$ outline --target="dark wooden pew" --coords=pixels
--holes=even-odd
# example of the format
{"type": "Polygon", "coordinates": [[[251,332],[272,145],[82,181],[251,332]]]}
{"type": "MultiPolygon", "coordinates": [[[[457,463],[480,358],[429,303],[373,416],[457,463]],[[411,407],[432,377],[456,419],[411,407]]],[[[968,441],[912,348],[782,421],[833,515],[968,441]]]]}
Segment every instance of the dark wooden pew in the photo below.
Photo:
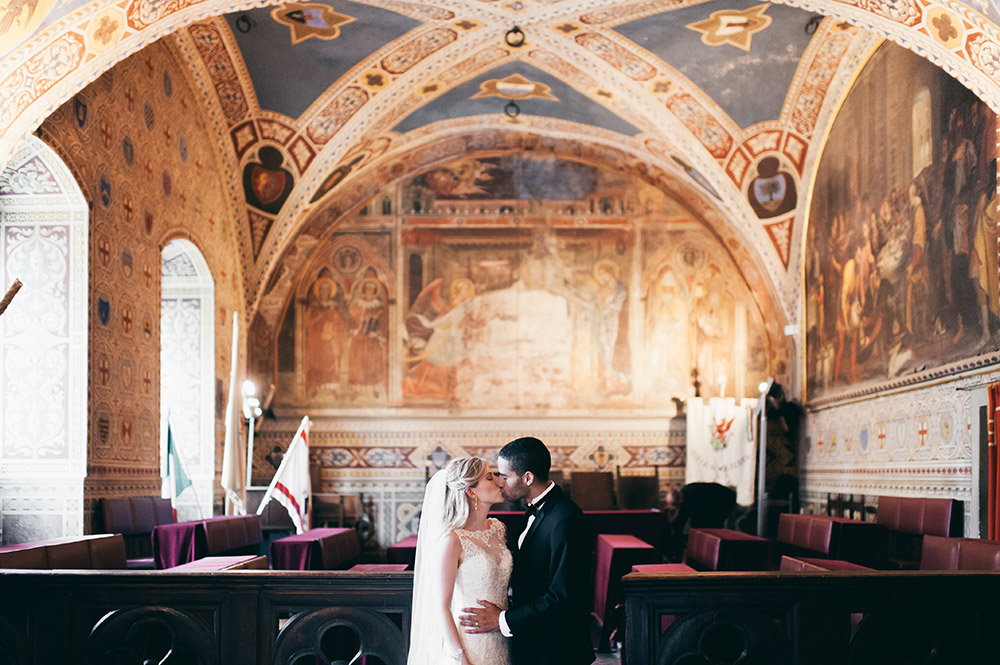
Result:
{"type": "Polygon", "coordinates": [[[1000,590],[1000,573],[897,571],[826,571],[816,572],[629,574],[623,580],[626,608],[625,665],[666,664],[696,662],[758,662],[773,665],[878,665],[889,662],[961,663],[996,662],[994,627],[1000,619],[1000,609],[995,600],[1000,590]],[[852,616],[864,615],[855,630],[850,623],[852,616]],[[661,634],[664,616],[676,617],[661,634]]]}
{"type": "Polygon", "coordinates": [[[76,572],[0,571],[0,661],[19,664],[161,662],[168,649],[179,655],[177,662],[223,665],[267,665],[296,662],[302,653],[324,653],[316,662],[349,662],[360,651],[358,662],[404,665],[410,630],[412,573],[286,572],[247,570],[232,570],[219,574],[124,570],[113,572],[76,572]]]}

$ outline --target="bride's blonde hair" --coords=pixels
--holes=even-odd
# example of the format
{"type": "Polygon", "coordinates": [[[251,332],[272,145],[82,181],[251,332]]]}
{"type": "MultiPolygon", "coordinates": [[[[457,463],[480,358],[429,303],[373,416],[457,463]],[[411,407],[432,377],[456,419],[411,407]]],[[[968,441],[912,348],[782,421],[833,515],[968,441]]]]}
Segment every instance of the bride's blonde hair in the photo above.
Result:
{"type": "Polygon", "coordinates": [[[443,521],[445,530],[449,531],[463,527],[468,519],[470,512],[469,499],[466,493],[467,489],[477,484],[487,474],[488,470],[486,461],[478,457],[461,457],[451,460],[445,468],[446,476],[446,482],[445,503],[443,521]]]}

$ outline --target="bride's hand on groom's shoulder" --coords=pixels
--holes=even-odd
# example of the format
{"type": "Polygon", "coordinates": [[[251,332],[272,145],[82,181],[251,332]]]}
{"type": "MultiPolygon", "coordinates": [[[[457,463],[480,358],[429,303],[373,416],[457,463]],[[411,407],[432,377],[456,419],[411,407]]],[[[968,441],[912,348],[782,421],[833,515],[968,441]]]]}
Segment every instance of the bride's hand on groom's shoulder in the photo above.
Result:
{"type": "Polygon", "coordinates": [[[499,631],[499,619],[501,610],[497,605],[485,600],[478,600],[479,606],[462,608],[462,613],[459,618],[464,632],[473,634],[499,631]]]}

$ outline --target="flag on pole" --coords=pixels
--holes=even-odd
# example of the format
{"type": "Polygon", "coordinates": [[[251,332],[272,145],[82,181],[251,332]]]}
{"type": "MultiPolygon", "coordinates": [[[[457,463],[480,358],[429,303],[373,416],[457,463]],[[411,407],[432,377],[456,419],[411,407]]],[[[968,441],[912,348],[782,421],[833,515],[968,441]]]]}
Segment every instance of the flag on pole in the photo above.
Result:
{"type": "Polygon", "coordinates": [[[242,409],[238,407],[236,400],[239,392],[237,375],[238,371],[238,313],[233,311],[233,338],[231,356],[231,376],[225,416],[225,435],[221,483],[226,493],[226,514],[245,514],[244,499],[245,492],[244,479],[244,457],[241,452],[242,409]]]}
{"type": "Polygon", "coordinates": [[[298,534],[310,528],[310,517],[308,511],[308,501],[311,492],[309,470],[308,438],[310,423],[307,415],[302,421],[257,510],[258,516],[262,513],[268,501],[273,498],[286,508],[296,528],[298,534]]]}
{"type": "Polygon", "coordinates": [[[174,443],[172,432],[168,419],[167,426],[167,444],[168,466],[168,478],[172,480],[174,492],[173,497],[180,495],[187,487],[192,486],[192,482],[185,472],[181,462],[179,453],[174,443]]]}
{"type": "Polygon", "coordinates": [[[741,505],[752,505],[754,498],[754,480],[756,469],[756,440],[753,435],[751,414],[756,399],[710,398],[707,403],[700,398],[688,398],[687,403],[687,438],[685,482],[713,482],[737,488],[737,502],[741,505]]]}

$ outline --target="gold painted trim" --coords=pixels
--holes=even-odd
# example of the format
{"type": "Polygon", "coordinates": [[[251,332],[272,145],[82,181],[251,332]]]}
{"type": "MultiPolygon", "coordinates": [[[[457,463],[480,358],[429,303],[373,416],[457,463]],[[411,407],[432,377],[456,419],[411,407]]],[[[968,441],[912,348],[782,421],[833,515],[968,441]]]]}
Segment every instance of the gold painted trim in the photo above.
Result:
{"type": "Polygon", "coordinates": [[[832,408],[871,400],[885,396],[902,394],[977,377],[984,377],[995,371],[1000,371],[1000,350],[969,359],[948,364],[929,370],[894,380],[880,381],[852,391],[846,391],[841,394],[806,404],[806,409],[812,413],[832,408]]]}

